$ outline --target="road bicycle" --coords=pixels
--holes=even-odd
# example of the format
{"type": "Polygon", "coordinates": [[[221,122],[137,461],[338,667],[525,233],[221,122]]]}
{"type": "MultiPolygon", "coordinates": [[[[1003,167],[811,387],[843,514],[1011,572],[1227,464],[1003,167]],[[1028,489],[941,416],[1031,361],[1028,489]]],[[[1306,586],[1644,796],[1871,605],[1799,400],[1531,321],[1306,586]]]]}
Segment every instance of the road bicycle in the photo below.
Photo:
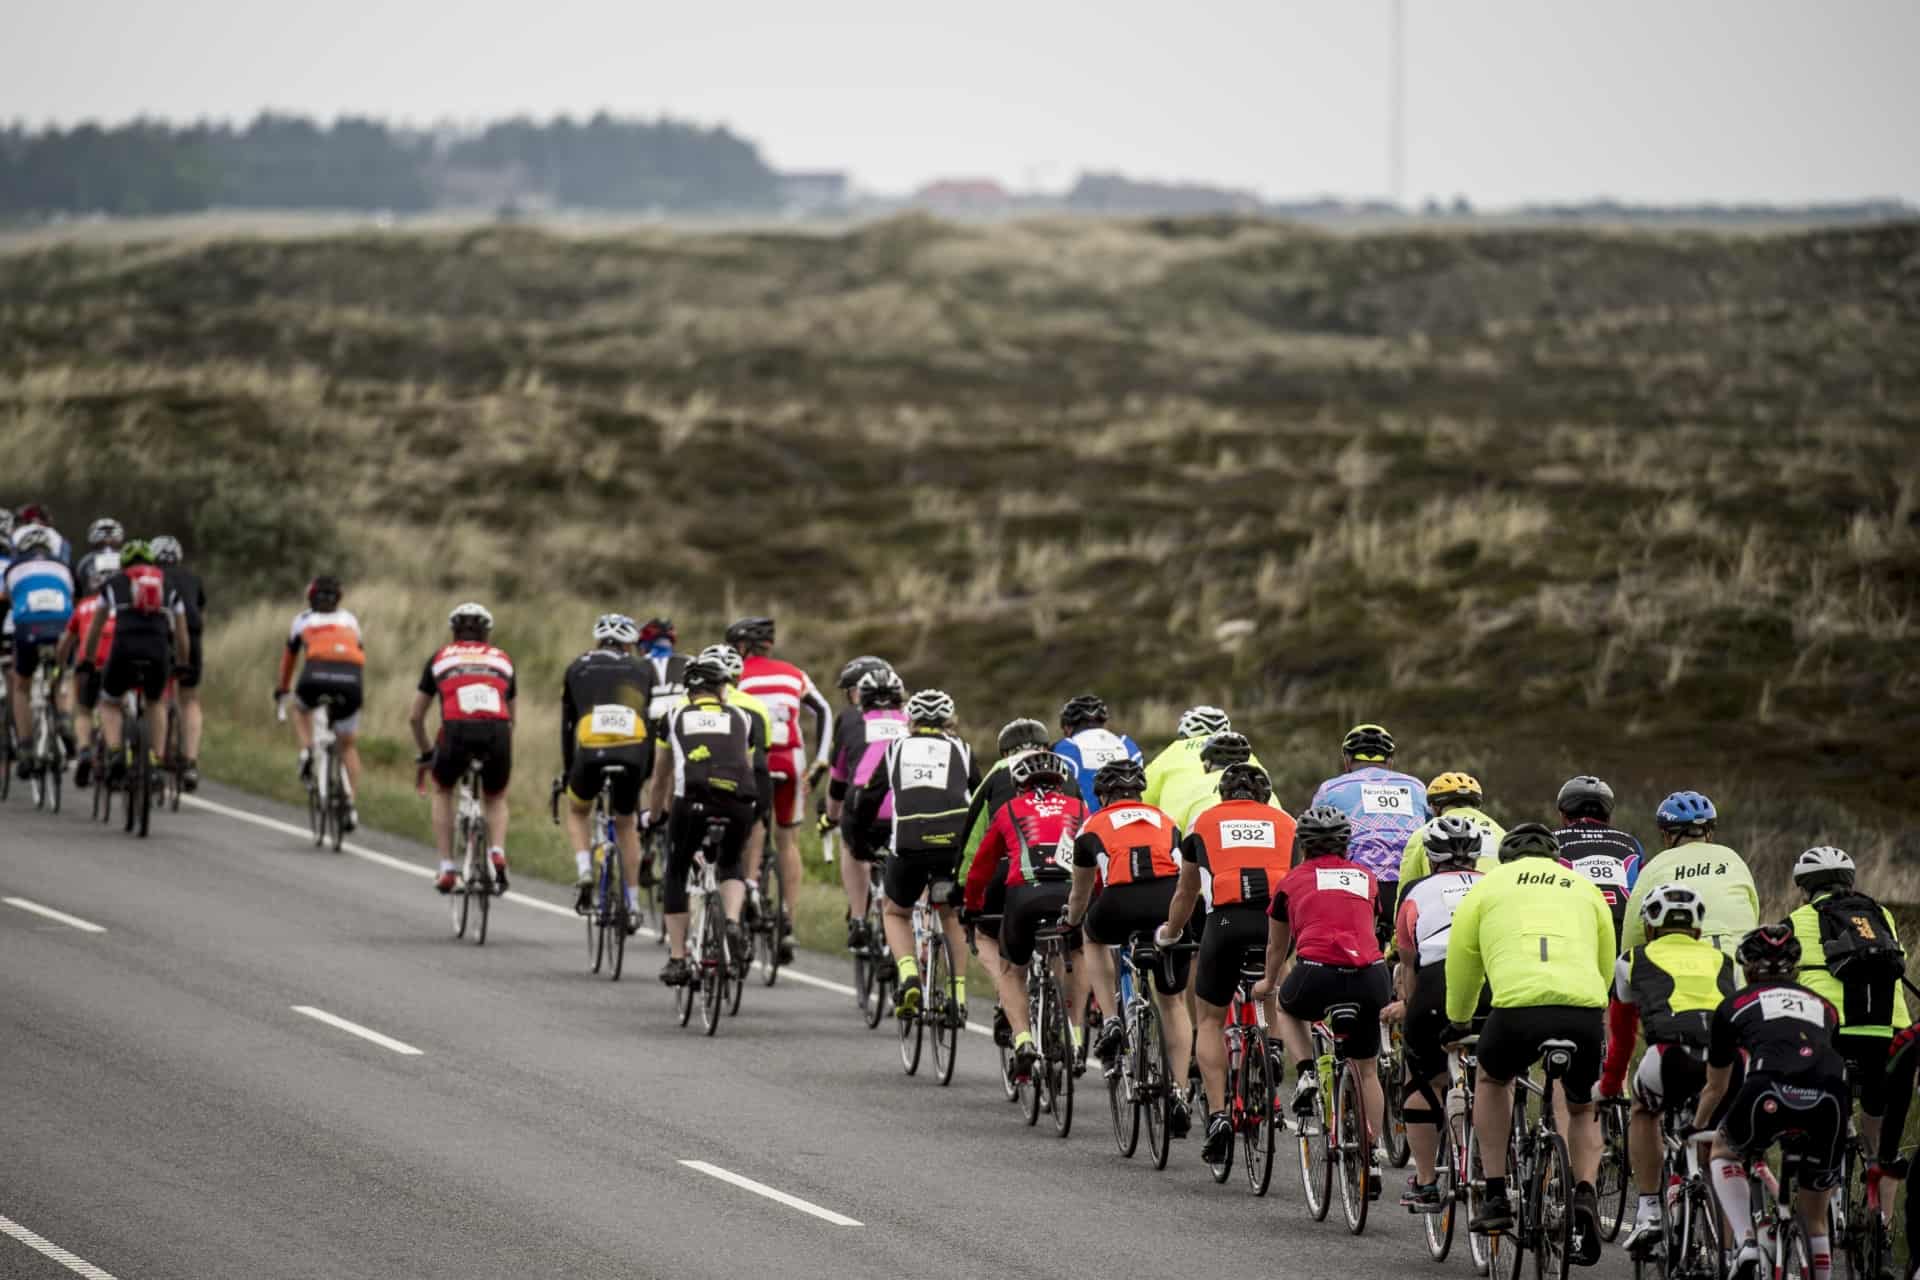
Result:
{"type": "Polygon", "coordinates": [[[1351,1234],[1360,1235],[1365,1229],[1370,1201],[1379,1194],[1372,1172],[1373,1139],[1366,1122],[1359,1074],[1352,1068],[1346,1047],[1352,1034],[1359,1029],[1364,1015],[1356,1002],[1342,1002],[1328,1006],[1322,1019],[1311,1027],[1318,1087],[1307,1095],[1308,1112],[1299,1118],[1297,1141],[1302,1184],[1308,1210],[1313,1220],[1324,1220],[1330,1208],[1336,1171],[1345,1221],[1351,1234]]]}
{"type": "Polygon", "coordinates": [[[470,928],[474,945],[485,945],[492,897],[498,890],[489,855],[489,830],[481,797],[481,777],[485,762],[477,756],[469,762],[460,780],[455,799],[455,821],[454,848],[461,861],[457,882],[449,898],[456,939],[467,936],[470,928]]]}
{"type": "Polygon", "coordinates": [[[143,838],[149,834],[155,776],[146,724],[146,703],[139,666],[136,662],[132,685],[122,697],[122,780],[119,786],[123,793],[123,828],[143,838]]]}
{"type": "Polygon", "coordinates": [[[1021,1085],[1021,1099],[1028,1126],[1035,1125],[1042,1108],[1051,1114],[1058,1136],[1064,1140],[1071,1133],[1076,1055],[1070,1029],[1070,1014],[1062,986],[1062,975],[1072,967],[1066,944],[1069,932],[1060,925],[1057,914],[1050,914],[1036,932],[1033,952],[1028,965],[1029,1024],[1039,1056],[1033,1071],[1021,1085]]]}
{"type": "MultiPolygon", "coordinates": [[[[787,895],[770,828],[759,883],[750,890],[747,900],[747,940],[750,959],[759,965],[763,985],[770,987],[776,983],[782,965],[781,946],[787,926],[787,895]]],[[[774,775],[777,782],[783,775],[774,775]]]]}
{"type": "Polygon", "coordinates": [[[60,732],[55,700],[60,674],[49,662],[41,661],[36,667],[30,691],[31,726],[25,754],[31,770],[31,783],[35,808],[53,813],[60,812],[62,787],[66,761],[66,747],[60,732]]]}
{"type": "MultiPolygon", "coordinates": [[[[624,765],[607,765],[602,767],[601,786],[593,802],[589,819],[591,864],[596,868],[589,903],[583,911],[591,973],[598,974],[606,967],[611,981],[618,981],[622,975],[626,940],[632,930],[628,911],[624,861],[621,857],[611,805],[613,783],[627,771],[624,765]]],[[[565,783],[557,777],[552,786],[551,807],[554,823],[559,823],[559,806],[565,783]]]]}
{"type": "Polygon", "coordinates": [[[1661,1199],[1661,1232],[1657,1246],[1632,1260],[1635,1278],[1657,1277],[1661,1280],[1721,1280],[1725,1273],[1722,1214],[1701,1158],[1702,1134],[1692,1128],[1693,1100],[1688,1099],[1662,1109],[1663,1158],[1660,1185],[1666,1190],[1661,1199]]]}
{"type": "MultiPolygon", "coordinates": [[[[1567,1039],[1547,1039],[1539,1047],[1545,1083],[1537,1084],[1524,1074],[1515,1079],[1515,1120],[1509,1128],[1508,1184],[1517,1199],[1513,1230],[1488,1237],[1490,1274],[1498,1280],[1518,1280],[1526,1252],[1533,1252],[1535,1280],[1567,1280],[1573,1248],[1573,1183],[1567,1144],[1555,1127],[1553,1098],[1572,1064],[1576,1045],[1567,1039]]],[[[1475,1136],[1470,1161],[1478,1186],[1484,1195],[1483,1170],[1475,1136]]]]}
{"type": "MultiPolygon", "coordinates": [[[[340,853],[352,808],[353,798],[337,736],[331,724],[333,714],[342,706],[337,694],[322,693],[311,713],[311,744],[306,780],[309,823],[315,847],[325,847],[330,841],[333,851],[340,853]]],[[[283,699],[277,717],[283,722],[288,715],[283,699]]],[[[177,714],[169,722],[177,722],[177,714]]],[[[484,921],[480,930],[484,936],[484,921]]]]}
{"type": "MultiPolygon", "coordinates": [[[[1252,997],[1252,987],[1263,977],[1265,958],[1264,948],[1247,950],[1228,1008],[1224,1030],[1227,1061],[1226,1100],[1230,1121],[1242,1156],[1250,1190],[1256,1196],[1264,1196],[1269,1190],[1280,1127],[1275,1100],[1280,1073],[1279,1056],[1273,1051],[1261,1014],[1261,1002],[1252,997]]],[[[1235,1148],[1230,1146],[1223,1161],[1208,1164],[1216,1184],[1224,1184],[1232,1174],[1235,1148]]]]}
{"type": "MultiPolygon", "coordinates": [[[[1762,1274],[1773,1280],[1811,1280],[1813,1269],[1809,1230],[1803,1217],[1795,1206],[1794,1183],[1798,1160],[1782,1153],[1777,1174],[1763,1155],[1746,1162],[1751,1218],[1762,1255],[1762,1274]]],[[[1840,1248],[1831,1249],[1834,1275],[1844,1260],[1840,1248]]],[[[1799,1136],[1799,1130],[1783,1132],[1781,1138],[1799,1136]]],[[[1830,1243],[1834,1238],[1834,1226],[1829,1222],[1830,1243]]]]}
{"type": "Polygon", "coordinates": [[[949,1085],[953,1076],[960,1032],[965,1022],[965,1010],[955,998],[951,985],[956,972],[936,903],[945,903],[955,887],[950,879],[932,882],[924,895],[913,905],[911,921],[914,951],[923,981],[920,1007],[898,1015],[902,1067],[908,1075],[916,1074],[922,1058],[923,1042],[930,1031],[934,1050],[935,1079],[942,1087],[949,1085]]]}
{"type": "Polygon", "coordinates": [[[1831,1197],[1829,1215],[1835,1273],[1849,1280],[1878,1280],[1895,1272],[1893,1243],[1880,1192],[1880,1180],[1864,1141],[1850,1115],[1842,1155],[1842,1181],[1831,1197]]]}
{"type": "Polygon", "coordinates": [[[1628,1217],[1628,1205],[1632,1192],[1632,1177],[1628,1146],[1630,1104],[1626,1098],[1606,1098],[1596,1102],[1602,1140],[1602,1150],[1596,1186],[1602,1240],[1615,1242],[1628,1217]]]}
{"type": "Polygon", "coordinates": [[[726,839],[728,820],[723,816],[709,816],[689,879],[689,894],[698,896],[699,904],[688,939],[691,970],[685,982],[675,990],[679,1024],[687,1026],[696,1002],[700,1008],[704,1034],[714,1036],[730,996],[733,1010],[737,1011],[739,981],[715,874],[726,839]]]}
{"type": "Polygon", "coordinates": [[[183,746],[183,720],[182,709],[174,686],[170,682],[164,701],[165,728],[161,760],[162,805],[171,812],[178,812],[185,789],[186,761],[183,746]]]}
{"type": "Polygon", "coordinates": [[[876,850],[874,858],[867,863],[869,879],[867,905],[863,920],[865,942],[853,948],[856,1002],[869,1029],[876,1028],[893,1006],[893,998],[897,984],[897,967],[885,939],[882,917],[884,896],[881,858],[885,856],[885,850],[876,850]]]}
{"type": "Polygon", "coordinates": [[[636,888],[640,908],[638,926],[652,930],[656,945],[665,946],[667,942],[662,896],[661,874],[667,862],[667,824],[663,821],[642,831],[640,835],[642,856],[636,888]]]}
{"type": "MultiPolygon", "coordinates": [[[[1454,1045],[1448,1050],[1448,1080],[1435,1158],[1435,1183],[1441,1207],[1436,1211],[1411,1210],[1422,1219],[1423,1238],[1431,1260],[1441,1263],[1449,1256],[1463,1208],[1468,1205],[1472,1181],[1468,1166],[1469,1132],[1472,1112],[1475,1060],[1469,1046],[1454,1045]]],[[[1485,1237],[1468,1236],[1475,1272],[1485,1274],[1487,1267],[1485,1237]]]]}
{"type": "Polygon", "coordinates": [[[1173,1081],[1166,1031],[1154,994],[1154,975],[1165,957],[1197,950],[1197,944],[1183,941],[1164,948],[1155,943],[1150,932],[1134,934],[1119,954],[1124,1045],[1107,1085],[1116,1143],[1122,1157],[1131,1158],[1137,1149],[1141,1128],[1145,1128],[1154,1169],[1165,1169],[1170,1154],[1173,1114],[1178,1091],[1173,1081]]]}

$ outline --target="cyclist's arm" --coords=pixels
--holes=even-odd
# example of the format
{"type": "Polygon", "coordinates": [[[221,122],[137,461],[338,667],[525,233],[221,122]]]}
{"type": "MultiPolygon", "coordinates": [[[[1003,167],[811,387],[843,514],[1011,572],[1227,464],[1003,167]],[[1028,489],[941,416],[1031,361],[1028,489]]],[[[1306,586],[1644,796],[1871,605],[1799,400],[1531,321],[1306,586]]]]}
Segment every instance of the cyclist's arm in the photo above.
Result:
{"type": "Polygon", "coordinates": [[[1700,1095],[1696,1108],[1693,1128],[1707,1129],[1712,1127],[1712,1121],[1726,1095],[1731,1075],[1731,1064],[1723,1065],[1709,1065],[1707,1072],[1707,1082],[1700,1095]]]}
{"type": "Polygon", "coordinates": [[[57,666],[66,667],[80,638],[78,628],[79,616],[77,612],[70,616],[67,625],[63,630],[61,639],[56,649],[55,662],[57,666]]]}
{"type": "Polygon", "coordinates": [[[179,604],[173,615],[174,663],[185,664],[190,654],[190,638],[184,604],[179,604]]]}
{"type": "Polygon", "coordinates": [[[964,901],[969,912],[978,912],[984,904],[987,891],[1005,844],[1001,831],[1001,825],[996,815],[995,821],[990,824],[975,853],[973,862],[966,876],[964,901]]]}
{"type": "Polygon", "coordinates": [[[1099,877],[1098,859],[1103,847],[1098,837],[1091,833],[1083,832],[1075,838],[1073,850],[1074,868],[1070,895],[1063,919],[1076,924],[1084,919],[1099,877]]]}
{"type": "Polygon", "coordinates": [[[1291,944],[1290,926],[1285,913],[1284,900],[1276,896],[1274,905],[1270,907],[1267,928],[1268,935],[1263,974],[1260,982],[1263,987],[1270,989],[1277,984],[1291,944]]]}
{"type": "Polygon", "coordinates": [[[437,684],[434,678],[432,656],[423,667],[421,678],[416,688],[416,695],[409,714],[409,726],[420,754],[424,754],[433,750],[432,740],[427,736],[425,727],[427,714],[437,694],[437,684]]]}
{"type": "Polygon", "coordinates": [[[1617,941],[1611,908],[1598,888],[1587,882],[1584,886],[1595,921],[1596,939],[1596,967],[1603,984],[1609,984],[1613,980],[1617,955],[1617,941]]]}
{"type": "Polygon", "coordinates": [[[104,629],[106,621],[112,614],[114,603],[111,596],[103,591],[101,601],[95,612],[86,636],[79,649],[79,655],[88,656],[96,654],[99,638],[104,629]]]}
{"type": "Polygon", "coordinates": [[[1466,895],[1457,907],[1450,931],[1445,966],[1447,995],[1446,1010],[1449,1022],[1462,1025],[1470,1024],[1485,980],[1484,964],[1479,935],[1481,908],[1485,895],[1478,888],[1466,895]]]}
{"type": "Polygon", "coordinates": [[[768,752],[768,736],[766,724],[759,716],[749,716],[749,751],[757,793],[754,807],[757,815],[764,817],[771,809],[773,793],[768,752]]]}
{"type": "Polygon", "coordinates": [[[1619,950],[1625,953],[1645,943],[1644,926],[1641,920],[1641,910],[1645,896],[1641,886],[1637,883],[1630,892],[1625,912],[1624,925],[1618,938],[1619,950]]]}
{"type": "Polygon", "coordinates": [[[808,678],[802,697],[803,705],[813,713],[815,741],[819,743],[815,761],[816,765],[828,763],[830,748],[830,737],[833,720],[833,709],[815,685],[808,678]]]}
{"type": "Polygon", "coordinates": [[[574,735],[579,715],[573,696],[573,690],[570,678],[563,677],[560,723],[560,735],[563,777],[570,772],[574,751],[575,740],[574,735]]]}
{"type": "MultiPolygon", "coordinates": [[[[671,796],[673,769],[672,760],[674,753],[670,738],[663,732],[660,747],[654,759],[652,772],[649,782],[648,810],[657,817],[668,813],[671,796]]],[[[671,712],[666,723],[670,732],[671,712]]]]}
{"type": "Polygon", "coordinates": [[[1638,1007],[1632,997],[1630,985],[1631,957],[1623,955],[1616,960],[1612,990],[1608,1009],[1606,1052],[1601,1073],[1600,1092],[1603,1097],[1618,1096],[1622,1091],[1638,1028],[1638,1007]]]}
{"type": "MultiPolygon", "coordinates": [[[[1186,928],[1200,896],[1200,865],[1190,851],[1183,859],[1173,898],[1169,906],[1166,927],[1168,933],[1177,934],[1186,928]]],[[[1186,849],[1191,850],[1199,846],[1197,837],[1189,837],[1186,849]]]]}

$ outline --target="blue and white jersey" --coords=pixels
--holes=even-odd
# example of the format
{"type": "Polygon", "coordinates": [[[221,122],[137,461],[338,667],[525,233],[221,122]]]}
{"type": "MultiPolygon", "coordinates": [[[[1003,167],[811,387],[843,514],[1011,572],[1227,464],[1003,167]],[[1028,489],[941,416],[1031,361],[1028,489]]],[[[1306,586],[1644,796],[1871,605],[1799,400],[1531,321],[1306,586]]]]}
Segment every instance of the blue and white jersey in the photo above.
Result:
{"type": "Polygon", "coordinates": [[[1077,783],[1090,813],[1098,807],[1093,791],[1094,778],[1100,768],[1117,760],[1128,759],[1143,763],[1143,752],[1129,736],[1114,733],[1102,727],[1086,728],[1056,743],[1053,749],[1073,766],[1077,783]]]}
{"type": "Polygon", "coordinates": [[[7,567],[4,576],[5,594],[10,602],[9,614],[18,629],[45,630],[64,626],[73,611],[74,589],[71,571],[61,562],[37,554],[28,558],[16,560],[7,567]]]}
{"type": "Polygon", "coordinates": [[[1352,821],[1353,831],[1348,858],[1372,871],[1379,881],[1398,881],[1402,853],[1409,837],[1432,818],[1424,783],[1412,776],[1374,766],[1363,766],[1323,782],[1312,799],[1312,805],[1331,805],[1345,812],[1352,821]]]}

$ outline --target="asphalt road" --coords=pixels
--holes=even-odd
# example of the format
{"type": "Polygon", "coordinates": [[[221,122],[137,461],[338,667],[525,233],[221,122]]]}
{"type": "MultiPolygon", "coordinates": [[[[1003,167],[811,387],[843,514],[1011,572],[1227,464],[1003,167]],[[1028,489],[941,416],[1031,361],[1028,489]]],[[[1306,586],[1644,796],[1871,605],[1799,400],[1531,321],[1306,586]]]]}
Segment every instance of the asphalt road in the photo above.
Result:
{"type": "MultiPolygon", "coordinates": [[[[1183,1274],[1198,1264],[1277,1275],[1471,1274],[1462,1242],[1443,1266],[1428,1262],[1415,1221],[1396,1208],[1397,1173],[1362,1238],[1307,1218],[1284,1146],[1271,1196],[1255,1201],[1240,1178],[1215,1187],[1189,1139],[1164,1173],[1116,1155],[1096,1074],[1085,1078],[1072,1138],[1025,1127],[999,1091],[990,1041],[965,1034],[952,1088],[903,1075],[888,1025],[869,1033],[857,1019],[840,958],[809,956],[771,992],[755,984],[714,1040],[675,1025],[652,942],[635,938],[620,984],[588,976],[582,928],[558,886],[521,883],[500,905],[484,948],[454,941],[422,847],[370,833],[336,856],[275,825],[303,816],[209,786],[210,807],[159,817],[147,842],[89,824],[82,814],[37,815],[16,788],[0,822],[0,1277],[536,1277],[799,1277],[1183,1274]],[[686,1166],[695,1160],[801,1201],[803,1209],[686,1166]],[[297,1008],[349,1021],[416,1053],[367,1040],[297,1008]],[[90,930],[18,904],[62,912],[90,930]]],[[[1613,1247],[1595,1276],[1625,1275],[1624,1257],[1613,1247]]]]}

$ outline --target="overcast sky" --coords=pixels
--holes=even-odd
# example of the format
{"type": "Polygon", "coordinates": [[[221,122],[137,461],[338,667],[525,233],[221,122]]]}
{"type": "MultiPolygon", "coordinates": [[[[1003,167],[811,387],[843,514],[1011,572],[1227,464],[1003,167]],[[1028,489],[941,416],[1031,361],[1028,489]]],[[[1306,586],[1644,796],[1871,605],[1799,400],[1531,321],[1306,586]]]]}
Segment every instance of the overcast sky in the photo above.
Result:
{"type": "MultiPolygon", "coordinates": [[[[245,118],[265,106],[315,114],[370,113],[413,123],[609,110],[725,123],[756,141],[777,166],[846,168],[867,189],[901,190],[937,176],[984,175],[1018,186],[1060,187],[1085,168],[1249,186],[1268,196],[1386,193],[1391,0],[1186,0],[972,0],[964,4],[831,0],[458,0],[347,0],[294,4],[278,0],[14,0],[0,36],[0,118],[40,123],[135,116],[245,118]]],[[[1892,194],[1920,203],[1920,0],[1596,0],[1407,0],[1408,197],[1462,193],[1482,204],[1609,195],[1640,201],[1763,200],[1794,202],[1892,194]]]]}

